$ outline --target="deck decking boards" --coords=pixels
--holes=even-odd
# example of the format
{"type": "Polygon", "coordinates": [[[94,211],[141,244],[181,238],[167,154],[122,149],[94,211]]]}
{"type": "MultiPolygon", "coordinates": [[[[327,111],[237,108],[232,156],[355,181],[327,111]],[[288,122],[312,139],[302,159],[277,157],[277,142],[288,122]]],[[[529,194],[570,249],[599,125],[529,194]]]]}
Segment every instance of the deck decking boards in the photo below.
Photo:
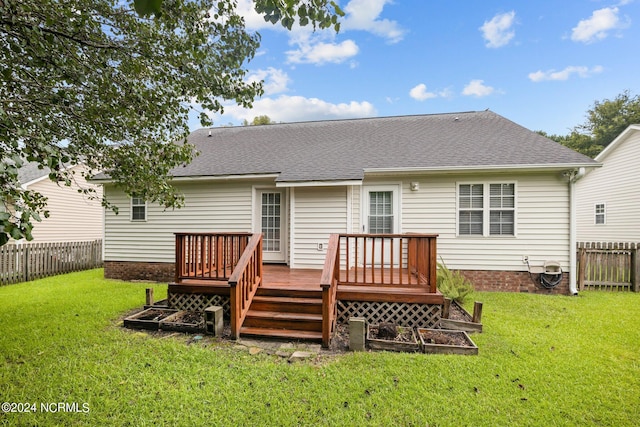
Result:
{"type": "MultiPolygon", "coordinates": [[[[442,296],[438,293],[434,294],[429,292],[423,285],[416,285],[415,276],[411,286],[406,272],[401,280],[399,276],[400,272],[395,272],[392,285],[389,275],[381,276],[377,270],[372,277],[369,271],[367,276],[373,278],[370,283],[343,283],[338,286],[338,298],[346,300],[363,300],[397,302],[408,302],[438,304],[442,304],[442,296]]],[[[292,269],[285,265],[275,264],[263,264],[263,279],[258,295],[266,295],[287,293],[289,297],[310,297],[312,293],[317,293],[317,297],[321,298],[321,292],[320,281],[323,270],[315,269],[292,269]]],[[[225,295],[229,295],[229,285],[224,281],[196,279],[184,279],[181,284],[169,284],[169,291],[179,293],[197,293],[225,295]]],[[[341,280],[345,281],[348,275],[344,270],[340,272],[341,280]]],[[[353,271],[350,271],[349,278],[355,278],[353,271]]]]}

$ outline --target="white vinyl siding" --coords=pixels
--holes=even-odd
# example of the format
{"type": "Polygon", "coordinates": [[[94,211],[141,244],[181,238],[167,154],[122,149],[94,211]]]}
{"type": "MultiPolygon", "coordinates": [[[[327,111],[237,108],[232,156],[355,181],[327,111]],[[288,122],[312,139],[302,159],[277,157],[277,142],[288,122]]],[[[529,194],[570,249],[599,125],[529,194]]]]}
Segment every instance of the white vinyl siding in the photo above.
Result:
{"type": "Polygon", "coordinates": [[[292,214],[295,218],[294,224],[293,237],[291,244],[295,262],[291,268],[323,268],[329,236],[333,233],[345,233],[347,229],[347,187],[299,187],[295,189],[292,205],[296,207],[292,214]],[[318,250],[318,243],[323,243],[323,250],[318,250]]]}
{"type": "Polygon", "coordinates": [[[625,140],[620,142],[602,161],[603,166],[587,172],[585,176],[576,183],[577,214],[577,233],[578,241],[639,242],[640,236],[640,131],[634,131],[629,134],[625,140]],[[597,224],[594,217],[595,204],[604,204],[606,208],[605,224],[597,224]]]}
{"type": "Polygon", "coordinates": [[[570,249],[569,234],[569,194],[567,182],[557,173],[523,174],[510,174],[508,181],[498,175],[474,176],[474,182],[514,182],[517,195],[517,236],[487,236],[480,238],[476,236],[458,236],[457,231],[458,212],[457,183],[469,181],[468,176],[415,176],[403,178],[402,193],[402,231],[438,234],[437,242],[438,258],[444,260],[448,267],[456,269],[526,271],[526,265],[522,263],[522,256],[527,255],[533,264],[547,260],[558,260],[564,271],[568,269],[570,249]],[[419,191],[410,191],[410,182],[419,182],[419,191]]]}
{"type": "Polygon", "coordinates": [[[119,207],[119,215],[114,214],[111,210],[106,210],[105,251],[105,261],[175,262],[175,232],[232,232],[237,231],[248,232],[252,231],[252,183],[237,182],[233,183],[224,183],[211,181],[185,184],[179,183],[177,188],[185,194],[185,206],[179,209],[166,209],[154,203],[147,203],[147,218],[145,222],[131,221],[130,200],[125,194],[111,185],[106,186],[105,190],[110,201],[119,207]]]}
{"type": "MultiPolygon", "coordinates": [[[[508,182],[501,174],[474,175],[472,182],[469,175],[413,175],[396,179],[365,179],[363,186],[400,185],[399,232],[438,233],[438,256],[454,269],[526,271],[526,265],[522,263],[522,256],[526,254],[533,263],[548,260],[558,260],[566,271],[569,261],[569,189],[567,181],[558,173],[510,174],[508,182]],[[517,232],[515,236],[459,236],[457,232],[458,224],[458,183],[465,182],[514,183],[517,232]],[[419,182],[419,191],[410,191],[410,182],[419,182]]],[[[251,231],[255,220],[253,213],[253,186],[269,183],[241,183],[201,182],[181,185],[180,190],[186,195],[186,203],[183,209],[167,210],[148,203],[146,222],[130,222],[130,199],[112,186],[107,186],[107,195],[121,208],[118,216],[107,210],[106,225],[105,261],[141,261],[174,262],[174,231],[251,231]]],[[[323,268],[329,234],[334,233],[361,232],[362,225],[361,187],[297,187],[290,192],[291,222],[290,256],[292,268],[323,268]],[[323,244],[323,250],[318,250],[318,243],[323,244]]],[[[593,223],[593,204],[589,215],[593,223]]],[[[502,197],[500,209],[504,209],[502,197]]]]}
{"type": "Polygon", "coordinates": [[[33,235],[35,242],[56,242],[85,241],[101,239],[103,235],[103,209],[100,200],[90,200],[88,196],[78,192],[78,189],[92,187],[96,189],[98,198],[102,197],[102,187],[89,183],[81,176],[81,171],[85,168],[82,166],[76,166],[71,169],[75,171],[73,186],[69,187],[52,182],[47,177],[28,186],[29,190],[40,192],[48,198],[46,208],[50,214],[49,218],[42,217],[42,222],[34,222],[33,235]]]}

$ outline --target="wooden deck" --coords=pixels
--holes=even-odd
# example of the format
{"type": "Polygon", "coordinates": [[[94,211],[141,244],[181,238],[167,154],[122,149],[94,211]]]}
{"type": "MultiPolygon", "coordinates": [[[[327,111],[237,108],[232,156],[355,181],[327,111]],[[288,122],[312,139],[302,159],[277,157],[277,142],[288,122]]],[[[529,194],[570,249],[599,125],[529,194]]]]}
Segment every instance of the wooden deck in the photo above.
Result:
{"type": "MultiPolygon", "coordinates": [[[[431,293],[423,288],[415,286],[408,286],[409,278],[406,272],[395,272],[393,281],[387,271],[381,274],[379,270],[365,271],[364,275],[374,284],[347,284],[347,277],[354,278],[355,274],[352,268],[348,275],[343,269],[340,273],[340,281],[338,285],[338,299],[347,300],[358,300],[442,304],[443,300],[441,293],[431,293]]],[[[292,269],[285,265],[277,264],[263,264],[263,278],[259,293],[269,293],[269,290],[279,290],[293,296],[297,293],[311,291],[321,291],[320,282],[322,270],[318,269],[292,269]]],[[[214,295],[229,295],[229,286],[227,281],[192,279],[183,279],[179,284],[173,283],[169,285],[169,292],[186,293],[194,293],[214,295]]],[[[363,270],[358,273],[363,277],[363,270]]]]}
{"type": "Polygon", "coordinates": [[[187,294],[228,296],[232,339],[242,334],[317,340],[328,346],[337,321],[339,303],[345,302],[354,307],[375,303],[391,303],[403,311],[407,304],[442,305],[443,298],[436,288],[436,235],[422,234],[331,234],[323,269],[292,269],[285,265],[264,264],[262,258],[262,235],[243,233],[176,233],[176,269],[175,282],[169,285],[169,294],[187,294]]]}
{"type": "Polygon", "coordinates": [[[321,290],[320,283],[322,272],[320,269],[290,269],[287,265],[277,264],[263,264],[263,283],[262,287],[271,288],[276,288],[294,290],[321,290]]]}

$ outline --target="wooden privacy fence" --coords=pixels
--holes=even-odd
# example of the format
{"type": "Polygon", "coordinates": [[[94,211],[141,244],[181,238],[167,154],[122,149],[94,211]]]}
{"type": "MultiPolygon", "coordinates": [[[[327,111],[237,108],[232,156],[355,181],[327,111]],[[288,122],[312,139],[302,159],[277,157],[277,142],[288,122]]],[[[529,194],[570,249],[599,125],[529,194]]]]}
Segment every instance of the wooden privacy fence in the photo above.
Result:
{"type": "Polygon", "coordinates": [[[640,243],[587,242],[580,242],[577,247],[578,255],[578,286],[580,290],[589,289],[640,291],[640,262],[639,255],[640,243]]]}
{"type": "Polygon", "coordinates": [[[93,240],[95,241],[67,242],[28,243],[7,244],[0,247],[0,285],[28,281],[59,274],[96,268],[102,266],[102,240],[93,240]]]}

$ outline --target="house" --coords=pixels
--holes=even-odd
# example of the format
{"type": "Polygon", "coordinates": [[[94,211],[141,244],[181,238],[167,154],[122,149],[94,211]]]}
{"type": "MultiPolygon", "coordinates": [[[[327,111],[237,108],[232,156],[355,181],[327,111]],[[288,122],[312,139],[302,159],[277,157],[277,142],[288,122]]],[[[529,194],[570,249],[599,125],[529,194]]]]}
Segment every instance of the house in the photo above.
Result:
{"type": "Polygon", "coordinates": [[[640,197],[637,192],[640,181],[640,124],[635,124],[628,127],[596,157],[595,161],[602,163],[602,167],[587,171],[583,178],[576,183],[577,201],[577,214],[578,240],[586,242],[640,242],[640,197]]]}
{"type": "MultiPolygon", "coordinates": [[[[174,279],[175,232],[261,232],[263,236],[263,262],[287,264],[291,269],[323,269],[330,233],[416,233],[437,234],[437,253],[450,269],[460,270],[481,290],[549,292],[530,271],[530,266],[539,274],[545,262],[554,261],[562,269],[561,281],[552,292],[575,293],[575,242],[574,179],[580,169],[596,167],[598,163],[490,111],[263,125],[195,130],[187,139],[200,153],[191,164],[172,170],[173,182],[185,195],[185,207],[167,211],[138,197],[129,198],[104,176],[97,176],[109,200],[121,208],[118,216],[109,210],[105,217],[105,277],[125,279],[147,279],[169,282],[174,279]]],[[[386,247],[388,257],[397,249],[386,247]]]]}
{"type": "MultiPolygon", "coordinates": [[[[47,204],[46,208],[49,212],[49,218],[42,217],[42,222],[34,222],[34,227],[32,233],[35,242],[61,242],[86,241],[102,239],[103,234],[104,210],[99,200],[90,200],[84,195],[76,190],[96,185],[87,182],[80,172],[86,169],[83,165],[69,166],[70,171],[75,172],[73,185],[69,187],[51,181],[48,176],[50,172],[48,168],[40,169],[35,161],[24,164],[18,171],[18,178],[23,189],[39,192],[47,198],[47,204]]],[[[99,198],[102,194],[102,187],[95,187],[99,198]]]]}

